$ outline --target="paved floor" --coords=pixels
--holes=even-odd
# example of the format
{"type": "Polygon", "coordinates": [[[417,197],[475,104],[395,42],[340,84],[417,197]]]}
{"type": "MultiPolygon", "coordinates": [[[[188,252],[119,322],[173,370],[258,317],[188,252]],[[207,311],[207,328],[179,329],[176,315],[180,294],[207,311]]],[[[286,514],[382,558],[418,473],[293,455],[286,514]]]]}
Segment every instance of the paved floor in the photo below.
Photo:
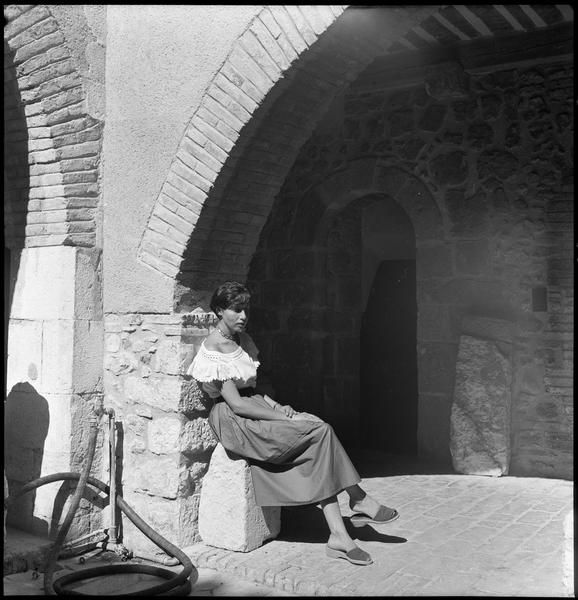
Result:
{"type": "MultiPolygon", "coordinates": [[[[189,596],[232,596],[239,597],[294,596],[297,595],[269,586],[241,579],[236,574],[219,572],[209,568],[200,568],[194,570],[191,578],[192,588],[189,596]]],[[[158,578],[144,574],[131,574],[100,577],[69,585],[67,589],[94,596],[114,596],[137,592],[161,583],[158,578]]],[[[11,574],[3,578],[3,596],[32,595],[44,595],[44,574],[33,570],[11,574]]],[[[66,573],[112,562],[110,557],[103,556],[100,551],[91,555],[85,555],[86,562],[80,565],[78,557],[58,561],[54,579],[66,573]]],[[[183,567],[163,567],[178,573],[183,567]]],[[[147,561],[137,561],[146,564],[155,564],[147,561]]]]}
{"type": "MultiPolygon", "coordinates": [[[[47,539],[9,527],[4,539],[4,563],[3,596],[44,595],[44,565],[53,543],[47,539]]],[[[190,596],[233,596],[237,597],[292,596],[297,595],[268,585],[244,579],[233,573],[222,572],[209,568],[195,568],[189,579],[192,585],[190,596]]],[[[142,573],[101,576],[68,585],[67,589],[93,596],[110,595],[114,596],[137,592],[149,588],[162,582],[159,578],[142,573]]],[[[122,562],[114,552],[95,549],[80,556],[58,560],[54,575],[54,580],[71,572],[102,565],[122,562]]],[[[131,559],[127,564],[140,563],[159,567],[159,564],[140,559],[131,559]]],[[[182,571],[182,565],[174,567],[162,567],[176,573],[182,571]]]]}
{"type": "MultiPolygon", "coordinates": [[[[424,595],[569,597],[574,595],[573,556],[573,482],[553,479],[507,477],[495,478],[438,473],[418,473],[376,476],[368,473],[361,484],[369,493],[400,512],[400,518],[389,525],[353,528],[346,519],[349,530],[360,546],[372,555],[374,562],[371,566],[354,566],[341,559],[332,559],[325,556],[324,547],[328,532],[320,509],[314,507],[284,508],[282,515],[282,531],[278,538],[247,554],[226,551],[198,544],[184,550],[199,567],[209,567],[301,595],[342,596],[369,596],[373,595],[410,596],[424,595]]],[[[346,493],[339,496],[344,515],[350,515],[346,493]]]]}
{"type": "MultiPolygon", "coordinates": [[[[400,519],[388,525],[353,528],[346,517],[348,528],[359,544],[373,556],[374,564],[362,567],[325,556],[326,527],[321,511],[313,506],[282,509],[282,530],[278,538],[249,553],[236,553],[199,544],[184,549],[198,568],[198,576],[190,595],[253,596],[279,596],[283,595],[356,596],[517,596],[574,597],[573,548],[573,482],[553,479],[504,477],[497,478],[457,475],[432,469],[399,465],[400,469],[389,469],[387,475],[377,466],[365,463],[362,485],[370,494],[400,511],[400,519]]],[[[4,577],[4,595],[42,595],[42,576],[34,580],[29,571],[4,577]]],[[[116,581],[118,595],[149,583],[143,577],[139,583],[116,581]]],[[[58,561],[62,568],[79,569],[78,558],[58,561]]],[[[346,494],[339,496],[344,515],[350,515],[346,494]]],[[[105,581],[98,584],[98,594],[106,594],[105,581]]]]}

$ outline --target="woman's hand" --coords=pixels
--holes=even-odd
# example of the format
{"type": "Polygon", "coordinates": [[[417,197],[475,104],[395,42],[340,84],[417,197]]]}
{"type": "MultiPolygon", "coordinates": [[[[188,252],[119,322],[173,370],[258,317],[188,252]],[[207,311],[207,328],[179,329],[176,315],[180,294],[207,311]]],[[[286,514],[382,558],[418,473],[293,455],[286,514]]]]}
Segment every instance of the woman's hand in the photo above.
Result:
{"type": "Polygon", "coordinates": [[[293,418],[295,420],[302,420],[316,422],[323,422],[323,420],[317,416],[313,414],[305,412],[299,412],[301,413],[296,413],[293,418]]]}
{"type": "Polygon", "coordinates": [[[277,404],[275,408],[275,410],[279,411],[286,415],[288,418],[292,418],[296,415],[299,414],[289,405],[283,405],[277,404]]]}

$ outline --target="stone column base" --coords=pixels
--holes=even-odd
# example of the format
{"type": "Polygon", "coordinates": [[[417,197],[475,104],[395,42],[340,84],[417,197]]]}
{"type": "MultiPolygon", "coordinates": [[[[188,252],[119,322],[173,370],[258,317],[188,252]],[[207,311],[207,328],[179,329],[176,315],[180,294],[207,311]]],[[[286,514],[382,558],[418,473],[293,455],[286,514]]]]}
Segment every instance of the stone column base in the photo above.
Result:
{"type": "MultiPolygon", "coordinates": [[[[16,493],[22,486],[42,476],[64,471],[81,472],[88,442],[92,410],[102,402],[102,315],[100,283],[100,267],[101,253],[99,249],[67,246],[25,248],[11,254],[10,270],[14,283],[7,340],[6,383],[4,444],[5,458],[5,474],[12,493],[16,493]]],[[[7,524],[40,536],[48,536],[56,525],[54,518],[58,515],[59,485],[39,487],[34,493],[27,494],[10,509],[7,524]]],[[[79,510],[70,530],[70,538],[82,535],[94,527],[100,512],[89,510],[79,510]]],[[[99,468],[101,447],[100,441],[96,451],[94,469],[99,468]]]]}
{"type": "Polygon", "coordinates": [[[199,510],[199,534],[205,544],[235,551],[248,552],[259,547],[268,539],[275,538],[280,530],[280,507],[261,507],[256,504],[249,465],[243,458],[231,459],[222,445],[218,444],[213,452],[208,471],[203,480],[199,510]]]}

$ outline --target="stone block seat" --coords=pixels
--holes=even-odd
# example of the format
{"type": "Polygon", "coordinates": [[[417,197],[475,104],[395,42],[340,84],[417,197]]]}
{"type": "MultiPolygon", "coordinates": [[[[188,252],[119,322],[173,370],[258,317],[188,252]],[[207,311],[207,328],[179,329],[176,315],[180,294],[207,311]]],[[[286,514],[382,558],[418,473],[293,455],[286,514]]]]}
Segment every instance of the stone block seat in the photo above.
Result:
{"type": "Polygon", "coordinates": [[[234,551],[248,552],[261,546],[265,541],[276,537],[280,530],[280,507],[261,507],[256,504],[249,464],[246,460],[229,453],[218,443],[212,455],[207,473],[203,479],[199,509],[199,534],[205,544],[234,551]]]}

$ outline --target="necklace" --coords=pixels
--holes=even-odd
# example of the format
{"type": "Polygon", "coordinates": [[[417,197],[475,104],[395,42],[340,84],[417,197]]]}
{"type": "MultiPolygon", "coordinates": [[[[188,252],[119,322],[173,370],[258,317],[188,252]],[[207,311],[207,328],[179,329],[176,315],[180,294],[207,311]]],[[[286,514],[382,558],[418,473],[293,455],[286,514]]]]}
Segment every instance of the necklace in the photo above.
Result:
{"type": "Polygon", "coordinates": [[[235,341],[235,334],[231,335],[226,334],[218,327],[216,327],[217,331],[225,338],[229,340],[235,341]]]}

